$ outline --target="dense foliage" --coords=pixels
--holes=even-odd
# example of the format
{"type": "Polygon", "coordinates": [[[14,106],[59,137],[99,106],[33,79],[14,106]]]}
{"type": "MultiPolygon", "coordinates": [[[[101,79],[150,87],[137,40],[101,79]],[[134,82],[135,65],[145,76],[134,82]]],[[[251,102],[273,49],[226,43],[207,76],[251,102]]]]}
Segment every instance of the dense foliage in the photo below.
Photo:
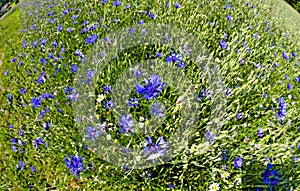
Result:
{"type": "Polygon", "coordinates": [[[0,140],[1,162],[0,188],[6,190],[10,188],[17,190],[35,189],[85,190],[167,190],[171,189],[188,190],[299,190],[300,181],[300,122],[299,117],[300,100],[299,24],[283,22],[284,13],[270,2],[264,1],[223,0],[214,1],[210,0],[198,1],[183,0],[175,2],[164,1],[126,1],[88,0],[60,1],[46,0],[27,2],[22,7],[20,32],[22,39],[13,49],[13,54],[3,65],[2,96],[0,140]],[[76,90],[77,74],[80,68],[86,64],[86,60],[95,43],[102,41],[109,44],[113,40],[105,37],[118,29],[134,26],[143,28],[146,23],[160,23],[184,30],[191,34],[207,48],[219,68],[217,75],[223,79],[224,88],[221,93],[226,102],[225,115],[216,117],[214,121],[222,117],[225,121],[218,133],[208,131],[207,127],[212,113],[213,85],[208,83],[203,76],[204,72],[187,55],[188,50],[174,50],[175,47],[143,45],[133,47],[120,53],[109,62],[100,74],[90,71],[86,74],[84,83],[89,83],[92,75],[100,75],[95,92],[96,96],[95,107],[101,125],[85,127],[85,138],[80,135],[76,126],[80,121],[73,113],[72,104],[79,98],[76,90]],[[150,59],[164,64],[159,72],[171,65],[191,79],[200,110],[195,119],[197,126],[192,140],[187,145],[182,145],[183,150],[168,163],[145,169],[128,169],[125,164],[121,169],[98,157],[85,143],[83,139],[92,140],[105,133],[107,141],[113,140],[122,144],[128,153],[128,147],[139,146],[148,158],[158,153],[162,156],[167,152],[169,139],[178,127],[180,95],[173,90],[177,87],[168,86],[165,76],[158,74],[146,74],[134,67],[137,62],[150,59]],[[139,82],[135,83],[128,99],[128,112],[118,118],[114,114],[117,105],[112,100],[118,76],[129,67],[133,72],[132,79],[142,76],[139,82]],[[155,131],[146,135],[139,133],[134,121],[138,121],[138,125],[147,125],[152,117],[163,118],[162,126],[155,131]],[[202,152],[200,145],[204,142],[211,146],[209,151],[202,152]]]}

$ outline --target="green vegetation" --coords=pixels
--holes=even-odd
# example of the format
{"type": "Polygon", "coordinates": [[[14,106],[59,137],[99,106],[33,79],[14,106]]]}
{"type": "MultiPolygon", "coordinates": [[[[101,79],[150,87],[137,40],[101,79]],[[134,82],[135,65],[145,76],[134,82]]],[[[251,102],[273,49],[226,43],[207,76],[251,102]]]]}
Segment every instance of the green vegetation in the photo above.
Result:
{"type": "MultiPolygon", "coordinates": [[[[299,16],[286,8],[278,1],[208,0],[199,1],[181,0],[177,2],[132,0],[124,1],[87,0],[44,1],[37,0],[22,10],[18,8],[0,22],[0,54],[4,55],[0,69],[0,94],[0,190],[198,190],[202,191],[231,190],[235,191],[246,190],[271,191],[284,190],[300,190],[300,123],[299,119],[300,81],[299,57],[300,53],[299,16]],[[161,82],[155,80],[155,86],[146,91],[147,83],[141,81],[133,83],[139,74],[148,79],[150,75],[137,69],[135,64],[151,59],[159,68],[157,74],[162,82],[170,81],[170,77],[158,72],[172,67],[184,74],[192,83],[191,89],[195,94],[196,102],[200,109],[192,119],[197,125],[191,141],[187,144],[181,144],[182,150],[171,160],[161,165],[143,169],[127,169],[127,163],[122,161],[122,167],[112,164],[95,154],[98,148],[101,152],[116,153],[115,148],[106,147],[106,143],[113,142],[122,144],[124,154],[132,152],[128,148],[139,148],[143,154],[149,152],[155,155],[166,144],[156,144],[161,136],[168,142],[179,126],[181,105],[186,103],[174,89],[180,87],[187,91],[178,75],[170,76],[176,84],[160,90],[161,82]],[[107,55],[101,54],[113,46],[109,38],[103,38],[125,27],[130,27],[126,35],[134,34],[136,40],[151,32],[138,29],[137,25],[142,28],[148,23],[172,24],[172,29],[179,28],[196,37],[192,43],[182,35],[176,38],[176,43],[183,39],[183,43],[190,42],[186,47],[177,49],[167,44],[143,44],[131,47],[113,56],[109,55],[111,59],[99,73],[91,69],[86,73],[81,73],[84,66],[89,67],[89,56],[100,58],[107,55]],[[187,54],[197,42],[203,44],[219,68],[215,75],[223,78],[221,95],[227,101],[222,110],[226,114],[211,117],[214,84],[210,84],[205,76],[205,71],[187,54]],[[123,94],[117,91],[119,76],[129,68],[135,75],[128,75],[134,86],[129,96],[136,98],[138,105],[127,107],[129,103],[124,101],[127,117],[121,119],[116,110],[119,106],[114,97],[120,98],[123,94]],[[127,127],[133,128],[131,118],[142,126],[146,126],[153,117],[151,110],[154,100],[158,100],[166,106],[165,112],[158,111],[165,116],[163,123],[153,132],[148,132],[146,136],[140,132],[139,126],[134,126],[134,133],[127,131],[127,127]],[[80,117],[74,114],[74,102],[85,113],[84,107],[88,105],[84,98],[96,95],[92,107],[98,112],[96,116],[80,117]],[[88,82],[93,75],[97,75],[96,89],[87,96],[78,93],[78,82],[84,83],[84,90],[89,88],[88,82]],[[209,128],[209,121],[214,120],[219,124],[221,119],[225,119],[219,132],[209,128]],[[97,118],[102,125],[83,126],[82,120],[92,121],[97,118]],[[108,48],[100,51],[94,45],[103,42],[108,48]],[[153,146],[148,148],[143,147],[149,140],[151,135],[153,146]],[[96,140],[93,148],[88,146],[86,140],[96,140]],[[203,152],[202,143],[210,144],[210,149],[203,152]],[[99,138],[106,140],[97,146],[99,138]],[[108,104],[110,100],[115,101],[112,107],[108,104]],[[78,127],[83,129],[83,134],[78,133],[78,127]],[[16,31],[24,29],[21,33],[16,31]]],[[[153,35],[150,39],[167,42],[171,34],[163,36],[153,35]]],[[[208,55],[204,54],[203,58],[208,60],[208,55]]]]}

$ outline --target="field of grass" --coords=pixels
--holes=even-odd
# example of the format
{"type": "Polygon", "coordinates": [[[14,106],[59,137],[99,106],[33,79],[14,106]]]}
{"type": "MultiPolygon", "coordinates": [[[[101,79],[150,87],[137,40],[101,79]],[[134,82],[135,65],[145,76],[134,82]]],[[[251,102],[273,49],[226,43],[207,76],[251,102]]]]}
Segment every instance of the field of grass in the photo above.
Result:
{"type": "Polygon", "coordinates": [[[282,1],[232,0],[175,1],[95,0],[36,1],[26,2],[0,22],[0,53],[1,57],[0,72],[0,190],[207,190],[211,191],[220,190],[286,190],[295,191],[300,190],[300,75],[300,15],[282,1]]]}

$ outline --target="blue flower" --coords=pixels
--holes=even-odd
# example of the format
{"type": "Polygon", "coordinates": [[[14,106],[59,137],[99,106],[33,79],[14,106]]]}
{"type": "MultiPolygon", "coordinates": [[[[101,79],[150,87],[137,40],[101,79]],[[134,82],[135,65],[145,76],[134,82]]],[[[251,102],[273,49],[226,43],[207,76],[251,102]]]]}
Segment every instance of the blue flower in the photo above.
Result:
{"type": "Polygon", "coordinates": [[[138,99],[136,98],[130,98],[130,100],[128,102],[128,106],[130,107],[134,107],[138,106],[138,99]]]}
{"type": "Polygon", "coordinates": [[[20,94],[24,94],[25,92],[25,88],[21,87],[23,88],[20,88],[20,94]]]}
{"type": "Polygon", "coordinates": [[[78,66],[71,64],[70,67],[70,69],[72,73],[76,73],[78,69],[78,66]]]}
{"type": "Polygon", "coordinates": [[[20,160],[16,166],[16,169],[24,170],[25,164],[21,161],[20,160]]]}
{"type": "Polygon", "coordinates": [[[121,127],[120,130],[120,134],[122,134],[129,133],[129,132],[133,134],[134,132],[134,121],[132,117],[126,114],[124,114],[120,117],[118,125],[121,127]]]}
{"type": "Polygon", "coordinates": [[[36,169],[32,166],[30,166],[31,173],[32,172],[36,172],[36,169]]]}
{"type": "Polygon", "coordinates": [[[105,94],[111,93],[112,91],[112,86],[108,84],[107,84],[103,86],[102,89],[105,94]]]}
{"type": "Polygon", "coordinates": [[[98,37],[97,35],[93,34],[91,34],[91,35],[85,38],[85,43],[90,44],[92,44],[96,42],[98,37]]]}
{"type": "Polygon", "coordinates": [[[264,134],[263,135],[263,130],[260,128],[258,128],[257,133],[258,137],[262,137],[264,134]]]}
{"type": "Polygon", "coordinates": [[[31,100],[31,104],[33,108],[39,108],[41,104],[41,100],[42,99],[38,98],[33,97],[31,100]]]}
{"type": "Polygon", "coordinates": [[[242,113],[238,113],[236,117],[237,119],[241,119],[242,117],[242,113]]]}
{"type": "Polygon", "coordinates": [[[228,15],[226,15],[226,19],[230,22],[232,22],[232,18],[228,15]]]}
{"type": "Polygon", "coordinates": [[[287,86],[288,90],[292,90],[292,85],[289,83],[287,83],[287,86]]]}
{"type": "Polygon", "coordinates": [[[113,107],[113,102],[111,100],[107,100],[109,101],[105,102],[104,106],[107,110],[108,109],[113,107]]]}
{"type": "Polygon", "coordinates": [[[78,156],[74,156],[74,157],[70,155],[68,155],[68,159],[66,156],[64,159],[65,164],[69,169],[71,174],[72,174],[78,177],[79,180],[80,176],[79,173],[83,171],[82,157],[78,156]]]}
{"type": "Polygon", "coordinates": [[[177,3],[175,3],[174,6],[176,9],[180,8],[180,5],[177,3]]]}
{"type": "Polygon", "coordinates": [[[223,49],[227,49],[227,43],[224,41],[219,41],[218,43],[221,48],[223,49]]]}
{"type": "Polygon", "coordinates": [[[243,159],[240,157],[236,157],[234,160],[234,168],[241,168],[243,163],[243,159]]]}
{"type": "Polygon", "coordinates": [[[112,5],[116,7],[120,6],[121,5],[121,1],[117,0],[116,2],[116,0],[112,2],[112,5]]]}
{"type": "Polygon", "coordinates": [[[165,115],[165,106],[162,104],[156,102],[152,104],[151,104],[150,108],[150,112],[151,116],[156,116],[160,118],[164,117],[165,115]]]}
{"type": "Polygon", "coordinates": [[[149,157],[145,160],[154,160],[164,155],[165,155],[166,152],[168,148],[168,142],[167,142],[162,138],[164,137],[159,137],[155,143],[152,142],[152,138],[149,136],[148,136],[145,141],[145,146],[143,147],[144,155],[149,157]]]}
{"type": "Polygon", "coordinates": [[[279,107],[277,112],[276,117],[279,121],[283,121],[286,115],[286,103],[284,103],[284,98],[282,97],[280,98],[279,99],[279,107]]]}
{"type": "MultiPolygon", "coordinates": [[[[276,170],[274,170],[270,171],[271,167],[272,169],[272,164],[269,163],[266,167],[265,173],[264,171],[261,175],[263,181],[265,185],[269,185],[271,187],[275,187],[279,181],[279,175],[276,170]]],[[[272,190],[271,188],[270,190],[272,190]]]]}
{"type": "Polygon", "coordinates": [[[147,84],[144,86],[140,85],[142,84],[137,84],[135,87],[135,91],[139,94],[143,95],[143,99],[144,98],[148,101],[152,99],[157,97],[162,90],[163,92],[164,86],[165,88],[165,83],[163,82],[161,82],[161,80],[157,75],[153,74],[152,74],[149,79],[144,80],[144,82],[147,84]]]}
{"type": "Polygon", "coordinates": [[[40,137],[37,138],[33,140],[33,144],[35,151],[37,149],[38,145],[40,145],[44,144],[42,138],[40,137]]]}
{"type": "Polygon", "coordinates": [[[289,58],[289,56],[286,52],[282,51],[282,56],[284,60],[288,60],[289,58]]]}

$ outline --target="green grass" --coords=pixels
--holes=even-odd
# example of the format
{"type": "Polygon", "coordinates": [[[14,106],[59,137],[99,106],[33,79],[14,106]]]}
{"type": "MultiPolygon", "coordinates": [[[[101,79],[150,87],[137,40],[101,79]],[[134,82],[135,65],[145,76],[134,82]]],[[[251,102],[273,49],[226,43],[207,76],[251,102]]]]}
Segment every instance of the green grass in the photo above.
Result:
{"type": "MultiPolygon", "coordinates": [[[[147,169],[133,170],[126,174],[121,169],[102,160],[90,150],[82,149],[83,141],[74,124],[73,110],[62,90],[67,86],[73,86],[74,75],[69,70],[70,64],[81,64],[73,53],[78,49],[86,54],[91,46],[84,43],[85,36],[78,33],[82,26],[71,24],[69,17],[59,18],[59,22],[64,26],[64,32],[58,33],[55,28],[57,26],[47,22],[46,12],[52,9],[44,7],[36,12],[42,13],[42,18],[22,17],[28,21],[27,27],[37,24],[37,31],[32,30],[21,35],[28,41],[28,48],[21,49],[20,44],[21,34],[17,33],[20,9],[14,11],[0,22],[0,51],[5,55],[0,71],[0,77],[7,85],[0,99],[0,116],[4,114],[0,121],[0,190],[29,190],[27,186],[31,185],[34,190],[163,190],[168,190],[168,184],[172,182],[177,190],[207,190],[209,185],[215,182],[219,183],[222,190],[255,190],[255,187],[263,187],[267,191],[269,186],[264,186],[260,174],[266,167],[265,158],[269,157],[274,166],[280,174],[279,190],[285,183],[289,187],[299,187],[300,169],[293,161],[293,155],[299,154],[296,150],[286,149],[300,141],[297,135],[297,128],[300,124],[297,112],[299,96],[298,91],[299,85],[292,79],[300,75],[292,60],[282,60],[281,51],[295,51],[299,54],[299,37],[295,32],[286,37],[282,35],[290,25],[283,26],[284,21],[270,17],[267,13],[280,14],[281,10],[267,6],[266,11],[262,9],[263,4],[259,3],[255,9],[245,6],[241,0],[215,1],[205,1],[203,9],[197,5],[188,0],[180,1],[181,9],[175,9],[172,2],[169,9],[165,8],[165,1],[156,4],[152,1],[129,1],[133,6],[125,13],[120,8],[113,7],[110,1],[104,8],[92,0],[82,1],[74,5],[68,0],[68,6],[74,9],[80,8],[78,23],[89,20],[93,23],[101,16],[107,28],[116,29],[134,24],[140,19],[149,22],[167,23],[171,22],[193,34],[207,46],[222,68],[219,74],[225,78],[225,83],[232,93],[227,99],[228,123],[222,127],[221,136],[216,138],[212,149],[205,153],[193,150],[191,145],[187,145],[184,151],[175,159],[163,165],[147,169]],[[84,165],[94,162],[92,167],[81,172],[81,179],[77,179],[64,164],[64,157],[70,154],[84,156],[84,165]],[[272,105],[276,110],[278,106],[276,102],[279,97],[284,97],[288,105],[286,122],[276,121],[276,111],[272,112],[272,105]],[[44,92],[56,92],[54,100],[44,100],[40,108],[32,108],[30,100],[44,92]],[[48,59],[47,65],[43,65],[39,62],[42,57],[46,58],[50,52],[60,51],[62,45],[66,50],[61,61],[48,59]],[[25,142],[23,153],[11,151],[11,137],[25,142]],[[32,48],[30,43],[41,38],[48,38],[44,49],[32,48]],[[45,83],[38,85],[34,82],[44,69],[50,76],[45,83]],[[32,140],[38,137],[43,137],[43,142],[49,142],[48,146],[39,145],[37,150],[33,149],[32,140]],[[158,15],[154,21],[138,12],[145,9],[158,15]],[[242,168],[233,168],[233,159],[239,156],[244,160],[242,168]],[[47,106],[51,109],[41,120],[37,120],[38,113],[47,106]],[[232,174],[226,179],[219,176],[223,171],[223,165],[227,166],[227,171],[232,174]],[[228,42],[229,50],[221,49],[217,43],[221,40],[228,42]],[[227,160],[221,161],[221,149],[227,149],[229,153],[227,160]],[[27,166],[21,171],[14,168],[21,159],[27,166]],[[218,6],[222,9],[227,3],[235,7],[234,11],[230,9],[223,10],[214,9],[218,6]],[[261,139],[256,134],[258,126],[264,130],[264,135],[261,139]],[[14,95],[13,103],[5,103],[9,93],[14,95]],[[45,130],[41,127],[43,122],[49,122],[51,126],[49,130],[45,130]],[[246,41],[252,52],[247,52],[242,45],[242,41],[246,41]],[[89,16],[90,7],[94,7],[98,15],[89,16]],[[286,90],[286,82],[293,83],[293,91],[286,90]],[[264,30],[266,19],[271,29],[268,33],[264,30]],[[234,19],[233,24],[226,21],[226,14],[234,19]],[[237,120],[235,115],[240,112],[245,118],[237,120]],[[20,95],[20,87],[25,87],[27,93],[20,95]],[[51,43],[55,41],[63,44],[54,48],[51,43]],[[65,31],[69,27],[74,27],[75,31],[69,33],[65,31]],[[29,168],[32,164],[37,169],[33,174],[29,168]],[[19,58],[15,63],[8,62],[13,57],[19,58]],[[112,22],[112,18],[121,18],[119,23],[112,22]],[[239,58],[245,58],[245,64],[239,64],[239,58]],[[2,76],[5,69],[10,71],[8,76],[2,76]],[[236,186],[236,182],[241,176],[242,184],[236,186]],[[284,74],[289,74],[289,81],[282,78],[284,74]],[[58,107],[63,108],[63,113],[56,112],[58,107]],[[52,74],[56,68],[60,69],[60,73],[52,74]],[[267,68],[255,67],[254,62],[267,68]],[[275,61],[279,63],[279,67],[272,67],[275,61]],[[262,93],[267,93],[268,97],[263,100],[262,93]],[[147,179],[146,170],[153,175],[147,179]],[[23,66],[17,66],[20,60],[24,61],[23,66]],[[261,149],[253,149],[255,145],[260,145],[261,149]],[[226,31],[227,39],[221,37],[226,31]],[[211,21],[216,22],[214,26],[209,25],[211,21]],[[256,34],[260,35],[258,39],[252,37],[256,34]],[[18,134],[19,129],[23,131],[23,135],[18,134]],[[9,129],[8,124],[13,124],[13,128],[9,129]],[[18,57],[19,53],[24,53],[23,57],[18,57]],[[235,49],[239,49],[240,53],[236,54],[235,49]],[[37,67],[37,73],[31,72],[37,67]],[[254,30],[247,30],[250,25],[254,30]],[[275,47],[269,48],[273,42],[275,47]],[[289,95],[296,97],[289,99],[289,95]],[[277,56],[272,55],[276,52],[277,56]],[[27,75],[28,70],[31,74],[27,75]]],[[[120,74],[129,65],[144,59],[145,52],[154,55],[158,50],[148,46],[139,46],[128,50],[106,66],[96,91],[100,94],[104,93],[101,88],[106,83],[113,84],[120,74]]],[[[137,141],[134,137],[118,136],[117,119],[112,116],[112,111],[104,109],[102,103],[97,103],[99,115],[103,121],[109,121],[113,130],[108,132],[128,145],[145,139],[142,134],[137,141]]],[[[200,106],[207,109],[199,112],[201,122],[192,143],[196,146],[203,141],[201,136],[204,132],[206,120],[209,113],[209,99],[203,98],[200,106]]],[[[198,93],[206,84],[202,83],[195,68],[190,67],[186,74],[197,84],[195,89],[198,93]]],[[[168,135],[168,128],[172,130],[176,125],[173,120],[174,114],[169,113],[166,127],[159,132],[168,135]]],[[[176,99],[172,91],[168,90],[159,97],[170,101],[171,110],[176,99]]],[[[99,34],[99,39],[111,31],[99,27],[94,33],[99,34]]],[[[135,114],[148,115],[147,107],[141,106],[135,114]]],[[[53,9],[59,13],[65,9],[61,0],[53,9]]],[[[169,47],[161,47],[162,59],[168,54],[169,47]]],[[[147,106],[148,102],[139,98],[139,103],[147,106]]],[[[300,17],[294,14],[295,22],[300,17]]],[[[110,99],[108,94],[105,99],[110,99]]]]}

